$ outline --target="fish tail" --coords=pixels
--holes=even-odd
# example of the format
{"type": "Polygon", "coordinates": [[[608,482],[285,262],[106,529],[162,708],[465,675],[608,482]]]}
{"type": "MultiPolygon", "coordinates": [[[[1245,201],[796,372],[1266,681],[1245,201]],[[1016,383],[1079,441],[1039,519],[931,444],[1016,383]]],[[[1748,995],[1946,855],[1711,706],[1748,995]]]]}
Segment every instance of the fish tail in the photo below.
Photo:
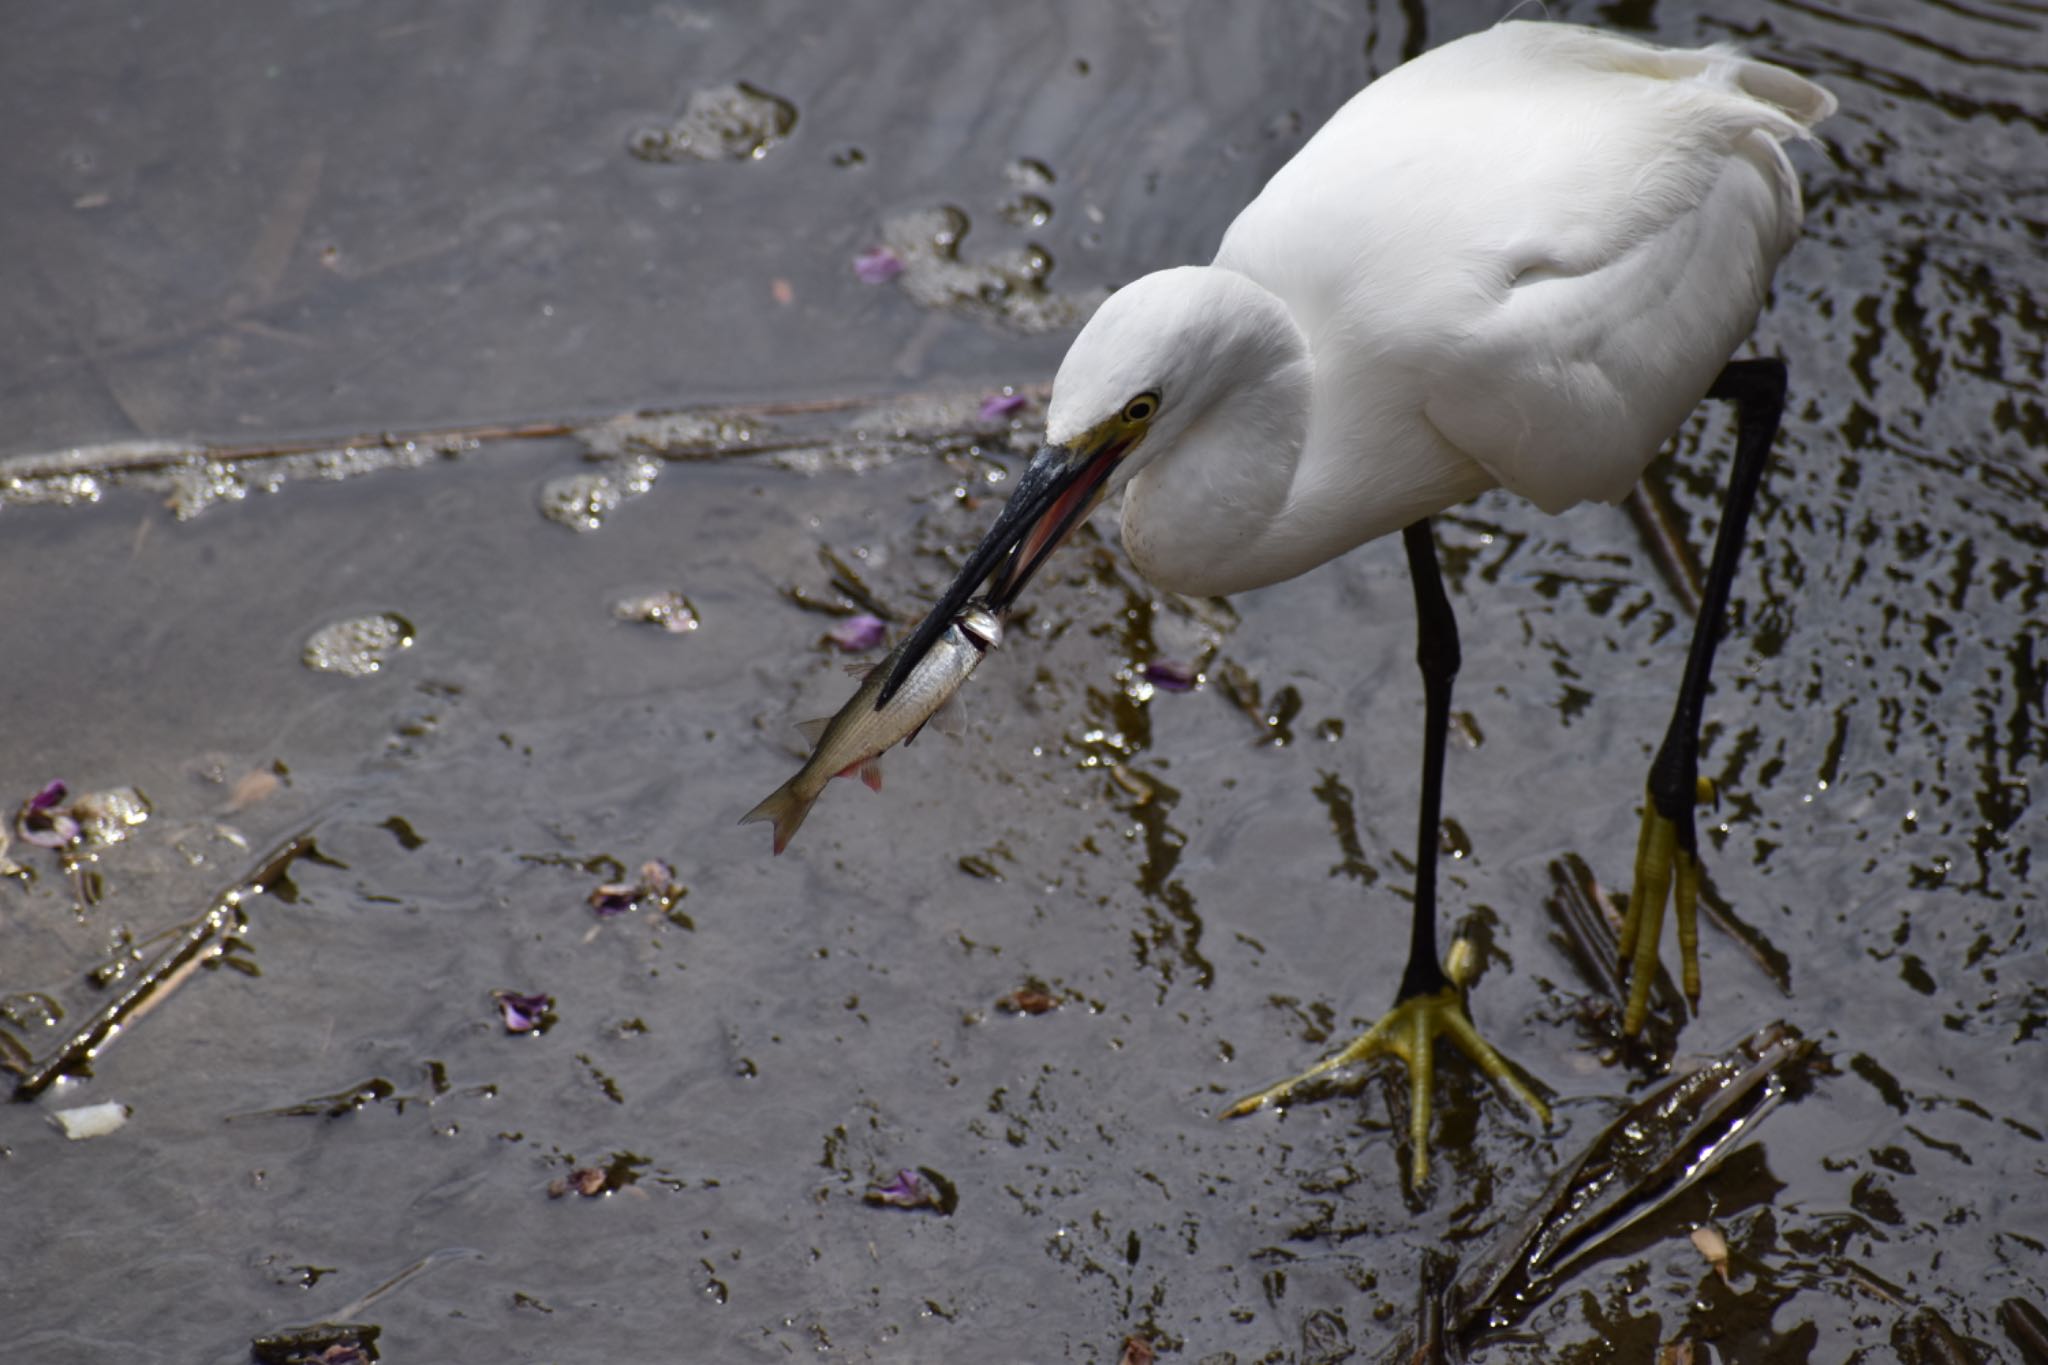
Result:
{"type": "Polygon", "coordinates": [[[768,821],[773,823],[773,853],[779,855],[786,848],[817,798],[818,791],[806,796],[799,791],[796,779],[792,779],[774,792],[741,818],[740,824],[768,821]]]}

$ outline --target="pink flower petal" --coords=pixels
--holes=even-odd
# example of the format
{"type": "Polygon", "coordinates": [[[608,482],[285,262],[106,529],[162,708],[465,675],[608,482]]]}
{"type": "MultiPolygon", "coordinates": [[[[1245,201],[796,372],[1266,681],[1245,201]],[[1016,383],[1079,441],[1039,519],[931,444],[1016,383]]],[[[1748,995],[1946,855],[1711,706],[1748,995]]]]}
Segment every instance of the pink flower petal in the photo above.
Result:
{"type": "Polygon", "coordinates": [[[1021,409],[1027,402],[1025,395],[1016,393],[991,394],[982,400],[978,415],[981,420],[986,421],[1007,417],[1021,409]]]}
{"type": "Polygon", "coordinates": [[[870,247],[856,255],[853,260],[854,273],[862,282],[873,285],[886,283],[900,275],[904,268],[904,261],[891,249],[883,244],[870,247]]]}

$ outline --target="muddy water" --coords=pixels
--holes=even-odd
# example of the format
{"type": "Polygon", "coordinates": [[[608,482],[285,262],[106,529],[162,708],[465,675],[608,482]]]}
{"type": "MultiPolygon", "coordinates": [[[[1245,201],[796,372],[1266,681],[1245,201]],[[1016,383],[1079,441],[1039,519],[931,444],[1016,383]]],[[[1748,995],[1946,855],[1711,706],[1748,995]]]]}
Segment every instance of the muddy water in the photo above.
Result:
{"type": "MultiPolygon", "coordinates": [[[[254,1336],[338,1315],[382,1326],[386,1359],[1114,1359],[1131,1332],[1187,1360],[1381,1359],[1407,1328],[1424,1250],[1469,1254],[1648,1080],[1581,1025],[1596,1010],[1543,910],[1566,857],[1621,882],[1644,768],[1669,706],[1687,621],[1628,519],[1598,508],[1554,520],[1490,496],[1441,526],[1466,648],[1449,776],[1446,914],[1489,944],[1475,1017],[1559,1102],[1547,1134],[1457,1064],[1446,1064],[1434,1186],[1405,1189],[1404,1112],[1383,1086],[1227,1126],[1207,1117],[1387,1003],[1403,952],[1419,702],[1401,557],[1388,545],[1222,608],[1150,593],[1104,537],[1077,542],[971,691],[969,735],[893,755],[883,793],[833,789],[784,858],[733,820],[794,767],[790,722],[830,710],[849,688],[817,603],[916,610],[991,515],[1013,461],[997,432],[937,449],[859,428],[830,456],[677,461],[581,535],[541,511],[585,464],[575,440],[492,444],[403,471],[222,499],[180,521],[156,485],[107,483],[90,506],[0,505],[7,602],[3,794],[138,787],[152,814],[71,878],[48,849],[12,845],[35,879],[0,884],[2,1029],[41,1052],[282,840],[309,828],[320,852],[248,904],[226,947],[68,1082],[0,1113],[0,1341],[9,1360],[243,1359],[254,1336]],[[315,631],[389,612],[413,632],[366,677],[306,668],[315,631]],[[589,894],[663,858],[688,894],[600,918],[589,894]],[[867,1190],[923,1166],[958,1191],[951,1216],[871,1205],[867,1190]],[[130,1111],[118,1132],[68,1143],[43,1112],[111,1100],[130,1111]],[[694,631],[619,620],[615,604],[670,589],[688,597],[694,631]],[[495,990],[551,995],[553,1023],[508,1035],[495,990]],[[1147,687],[1143,663],[1202,662],[1208,681],[1185,695],[1147,687]],[[996,1001],[1034,982],[1060,1007],[1013,1016],[996,1001]],[[548,1195],[586,1167],[610,1193],[548,1195]]],[[[1259,181],[1369,74],[1494,18],[1492,6],[1166,6],[989,13],[902,4],[577,14],[521,4],[470,14],[259,7],[210,27],[81,6],[18,19],[4,55],[10,238],[4,449],[569,415],[632,405],[1042,382],[1065,341],[1032,320],[1153,265],[1201,257],[1259,181]],[[909,218],[950,205],[971,227],[935,259],[986,265],[987,293],[857,278],[851,262],[909,218]],[[753,107],[739,81],[795,108],[712,159],[647,160],[635,136],[753,107]]],[[[1777,1017],[1816,1040],[1825,1063],[1724,1168],[1574,1276],[1488,1358],[1645,1359],[1656,1342],[1692,1337],[1734,1360],[1885,1359],[1930,1309],[1989,1358],[2020,1359],[1997,1319],[2007,1297],[2048,1300],[2041,813],[2048,477],[2042,466],[2043,17],[2035,6],[1638,4],[1550,7],[1678,43],[1735,38],[1828,82],[1844,108],[1802,163],[1812,211],[1756,344],[1790,359],[1794,396],[1708,715],[1712,896],[1734,926],[1705,932],[1706,1002],[1679,1047],[1709,1052],[1777,1017]],[[1711,1220],[1732,1244],[1726,1285],[1686,1237],[1711,1220]]],[[[1710,533],[1729,428],[1709,413],[1661,480],[1694,542],[1710,533]]]]}

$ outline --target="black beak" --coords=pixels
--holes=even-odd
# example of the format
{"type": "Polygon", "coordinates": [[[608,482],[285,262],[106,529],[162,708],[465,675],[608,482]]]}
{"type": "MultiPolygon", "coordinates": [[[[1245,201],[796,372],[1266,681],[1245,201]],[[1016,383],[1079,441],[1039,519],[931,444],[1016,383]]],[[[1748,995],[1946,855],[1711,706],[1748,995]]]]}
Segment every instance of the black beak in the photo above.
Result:
{"type": "Polygon", "coordinates": [[[876,699],[877,710],[887,703],[958,614],[1000,567],[1003,573],[987,597],[988,608],[999,615],[1008,609],[1038,567],[1094,506],[1097,492],[1125,446],[1117,443],[1083,458],[1063,447],[1045,445],[1033,456],[1003,511],[942,598],[908,638],[876,699]],[[1024,553],[1012,556],[1023,545],[1024,553]]]}

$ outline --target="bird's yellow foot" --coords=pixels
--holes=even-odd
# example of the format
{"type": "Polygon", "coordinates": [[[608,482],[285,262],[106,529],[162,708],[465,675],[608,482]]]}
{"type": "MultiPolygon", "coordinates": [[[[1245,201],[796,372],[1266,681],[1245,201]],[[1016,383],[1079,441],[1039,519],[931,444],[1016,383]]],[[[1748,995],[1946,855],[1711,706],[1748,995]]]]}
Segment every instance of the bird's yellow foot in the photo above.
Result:
{"type": "MultiPolygon", "coordinates": [[[[1633,884],[1619,939],[1620,968],[1630,988],[1623,1019],[1623,1035],[1635,1035],[1646,1020],[1651,983],[1655,975],[1667,896],[1675,910],[1682,971],[1682,987],[1690,1008],[1697,1010],[1700,994],[1697,917],[1700,865],[1692,832],[1691,812],[1688,808],[1673,816],[1660,812],[1654,796],[1646,796],[1636,855],[1633,884]]],[[[1697,804],[1709,804],[1717,798],[1710,779],[1698,778],[1693,796],[1697,804]]]]}
{"type": "Polygon", "coordinates": [[[1551,1113],[1545,1103],[1472,1025],[1464,1003],[1465,985],[1473,973],[1475,953],[1464,939],[1454,942],[1444,969],[1451,982],[1441,991],[1409,998],[1396,1004],[1367,1033],[1306,1071],[1242,1099],[1225,1109],[1219,1117],[1232,1118],[1290,1102],[1301,1089],[1347,1067],[1391,1055],[1408,1069],[1411,1095],[1410,1126],[1413,1183],[1420,1187],[1428,1176],[1428,1135],[1433,1085],[1433,1039],[1447,1037],[1476,1065],[1548,1125],[1551,1113]]]}

